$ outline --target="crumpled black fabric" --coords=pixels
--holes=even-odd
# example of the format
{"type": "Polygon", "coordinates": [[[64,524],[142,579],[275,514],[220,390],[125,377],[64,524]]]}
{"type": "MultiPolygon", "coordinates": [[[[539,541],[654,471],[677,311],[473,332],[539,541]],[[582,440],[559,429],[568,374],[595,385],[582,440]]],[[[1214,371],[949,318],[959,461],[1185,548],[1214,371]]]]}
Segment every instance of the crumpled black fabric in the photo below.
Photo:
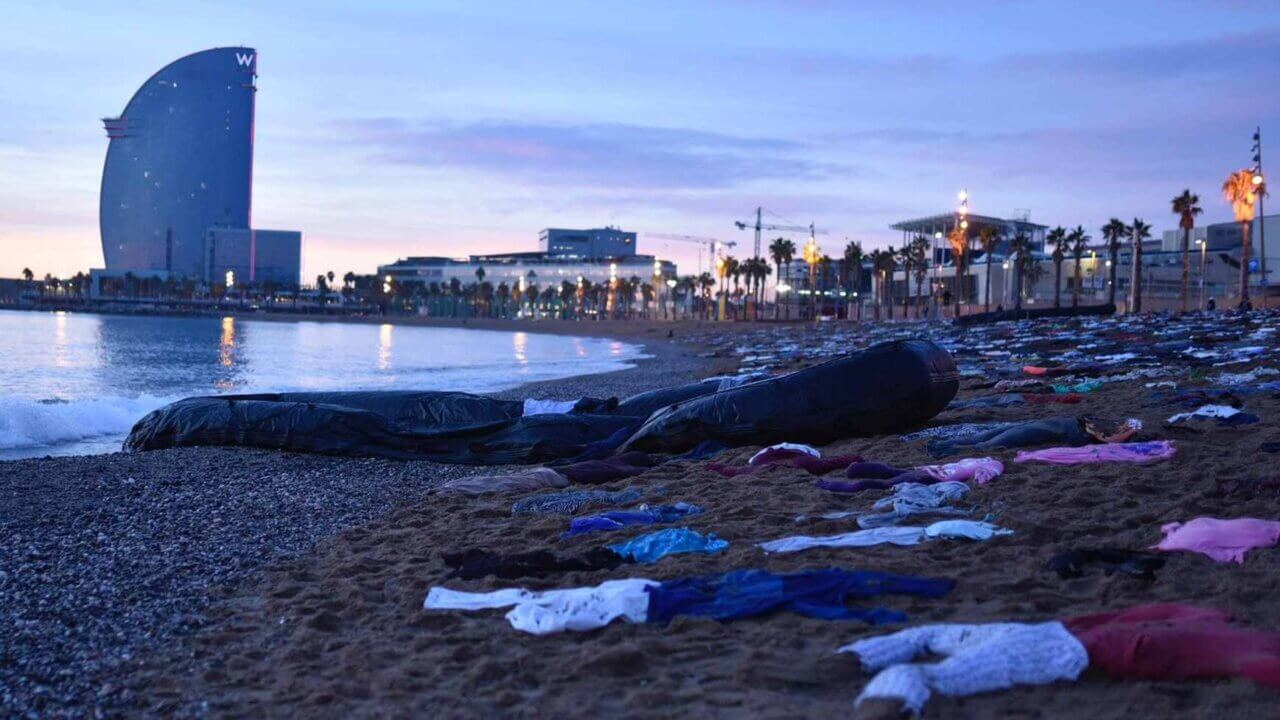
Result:
{"type": "Polygon", "coordinates": [[[591,460],[555,467],[556,471],[562,474],[573,484],[601,484],[632,477],[640,474],[657,465],[657,460],[646,453],[633,451],[600,460],[591,460]]]}
{"type": "Polygon", "coordinates": [[[627,561],[608,547],[597,547],[575,556],[561,557],[547,551],[536,551],[508,554],[496,553],[481,549],[471,549],[463,552],[442,554],[444,561],[453,571],[450,576],[466,580],[483,578],[491,575],[503,579],[534,577],[570,571],[590,571],[614,569],[627,561]]]}
{"type": "Polygon", "coordinates": [[[1147,580],[1154,580],[1156,571],[1164,566],[1165,558],[1156,554],[1119,548],[1096,548],[1092,549],[1078,549],[1055,555],[1047,564],[1047,568],[1053,570],[1063,579],[1081,578],[1089,566],[1097,566],[1103,569],[1107,576],[1118,572],[1147,580]]]}

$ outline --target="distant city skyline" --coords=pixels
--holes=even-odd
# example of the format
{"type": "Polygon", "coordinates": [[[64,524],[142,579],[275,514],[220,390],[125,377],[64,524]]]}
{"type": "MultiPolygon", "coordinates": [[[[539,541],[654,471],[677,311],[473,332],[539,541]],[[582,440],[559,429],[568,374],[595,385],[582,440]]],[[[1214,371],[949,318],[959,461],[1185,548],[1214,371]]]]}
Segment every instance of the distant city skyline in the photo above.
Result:
{"type": "Polygon", "coordinates": [[[1280,1],[1213,1],[896,3],[759,0],[688,3],[477,3],[475,8],[389,1],[357,6],[332,2],[163,4],[146,2],[120,7],[84,1],[8,2],[0,46],[0,276],[17,276],[23,267],[64,276],[102,265],[97,200],[107,143],[99,118],[119,114],[133,90],[164,63],[206,48],[243,44],[259,50],[259,71],[253,208],[255,225],[304,230],[303,281],[325,271],[365,273],[407,255],[461,255],[532,249],[541,228],[618,226],[640,233],[640,251],[677,261],[683,275],[696,271],[698,246],[645,239],[645,232],[709,235],[739,242],[734,255],[748,256],[750,235],[732,227],[762,204],[776,222],[827,227],[822,250],[836,256],[849,237],[871,248],[901,241],[889,223],[949,210],[960,187],[968,188],[974,212],[1003,216],[1027,209],[1035,222],[1097,228],[1110,217],[1143,217],[1158,230],[1177,226],[1168,201],[1185,187],[1201,195],[1205,225],[1231,218],[1218,190],[1228,172],[1249,165],[1249,139],[1256,125],[1280,140],[1280,98],[1268,84],[1280,75],[1280,1]]]}

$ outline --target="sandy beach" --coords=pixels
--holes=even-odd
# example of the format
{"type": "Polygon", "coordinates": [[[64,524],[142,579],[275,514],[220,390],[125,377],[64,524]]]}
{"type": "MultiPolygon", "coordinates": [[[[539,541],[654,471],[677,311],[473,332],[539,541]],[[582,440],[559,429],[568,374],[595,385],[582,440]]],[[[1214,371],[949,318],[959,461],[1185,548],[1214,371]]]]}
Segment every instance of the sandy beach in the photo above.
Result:
{"type": "MultiPolygon", "coordinates": [[[[956,579],[956,588],[944,598],[890,597],[879,603],[907,613],[914,623],[1042,620],[1151,602],[1177,601],[1229,609],[1258,628],[1280,629],[1280,604],[1274,598],[1280,558],[1273,549],[1254,551],[1242,566],[1191,554],[1171,554],[1153,582],[1096,570],[1066,581],[1044,567],[1050,556],[1073,548],[1109,545],[1139,549],[1158,543],[1162,524],[1195,516],[1280,518],[1280,501],[1262,444],[1280,440],[1274,424],[1280,402],[1269,394],[1249,397],[1247,408],[1263,422],[1236,427],[1161,428],[1168,409],[1154,404],[1142,382],[1110,384],[1067,409],[1032,405],[945,411],[936,424],[1038,418],[1060,413],[1139,418],[1154,436],[1177,440],[1174,460],[1146,466],[1015,464],[1012,451],[995,452],[1007,471],[990,484],[974,486],[964,505],[1016,534],[982,543],[949,542],[766,555],[754,543],[793,534],[824,535],[850,530],[850,520],[797,521],[797,516],[869,508],[880,493],[839,495],[820,490],[802,470],[781,469],[730,479],[708,471],[703,461],[673,461],[605,489],[638,488],[648,500],[696,502],[707,511],[687,524],[730,541],[726,553],[674,556],[654,565],[513,580],[450,580],[440,553],[476,548],[508,552],[545,549],[567,554],[603,543],[597,535],[560,540],[567,518],[510,515],[515,494],[460,498],[429,493],[444,478],[483,470],[413,462],[336,459],[223,448],[0,463],[0,479],[9,509],[0,530],[22,548],[0,575],[3,601],[27,623],[9,634],[5,677],[22,682],[3,700],[18,713],[241,717],[508,717],[595,716],[809,717],[852,714],[853,700],[870,676],[836,647],[885,630],[782,613],[730,623],[680,617],[667,625],[615,623],[599,631],[534,637],[513,630],[499,612],[424,612],[422,599],[433,585],[465,589],[576,587],[624,577],[668,579],[748,567],[784,571],[836,567],[956,579]]],[[[929,718],[1275,717],[1276,696],[1244,680],[1178,683],[1113,681],[1091,670],[1078,681],[963,698],[933,697],[925,712],[929,718]]],[[[750,349],[777,335],[815,347],[834,342],[828,329],[743,327],[687,329],[645,344],[655,358],[620,373],[545,383],[516,392],[546,397],[624,394],[751,364],[750,349]]],[[[822,449],[905,466],[934,462],[920,444],[887,437],[843,440],[822,449]]],[[[728,450],[716,460],[743,463],[757,448],[728,450]]],[[[989,393],[970,388],[960,400],[989,393]]]]}
{"type": "MultiPolygon", "coordinates": [[[[371,522],[399,505],[420,501],[431,488],[450,478],[480,472],[482,468],[371,459],[336,458],[232,448],[185,448],[152,453],[62,457],[0,462],[0,542],[10,550],[0,556],[0,716],[77,717],[125,712],[135,700],[129,688],[145,655],[163,649],[207,623],[204,612],[258,581],[265,566],[308,552],[341,531],[371,522]]],[[[702,358],[703,348],[652,339],[660,333],[635,326],[607,329],[608,336],[630,336],[644,342],[649,355],[631,370],[529,384],[497,395],[557,399],[587,396],[622,396],[731,369],[734,361],[702,358]]],[[[567,335],[604,336],[593,324],[546,323],[535,330],[567,335]]],[[[490,329],[512,329],[504,323],[472,323],[490,329]]]]}

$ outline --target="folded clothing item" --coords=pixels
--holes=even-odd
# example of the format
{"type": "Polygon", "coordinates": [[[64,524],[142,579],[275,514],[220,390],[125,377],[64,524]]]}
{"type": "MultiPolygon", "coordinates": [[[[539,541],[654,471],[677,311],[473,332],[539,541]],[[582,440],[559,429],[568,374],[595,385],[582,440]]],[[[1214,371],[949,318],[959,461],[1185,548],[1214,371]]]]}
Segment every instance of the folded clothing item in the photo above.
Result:
{"type": "Polygon", "coordinates": [[[850,464],[859,462],[863,459],[857,455],[844,455],[821,458],[802,453],[796,453],[788,456],[762,462],[753,465],[737,466],[714,462],[710,462],[705,465],[706,469],[726,477],[736,477],[765,471],[771,468],[782,467],[799,469],[813,475],[820,475],[846,468],[850,464]]]}
{"type": "Polygon", "coordinates": [[[645,506],[629,511],[612,511],[571,520],[569,529],[561,538],[566,538],[578,535],[617,530],[628,526],[667,523],[704,512],[699,506],[684,502],[678,502],[672,505],[645,506]]]}
{"type": "Polygon", "coordinates": [[[862,640],[840,647],[836,652],[856,654],[865,671],[879,671],[857,697],[858,705],[869,699],[890,699],[902,702],[906,710],[918,715],[933,692],[951,696],[965,696],[1023,685],[1037,685],[1077,679],[1088,665],[1088,655],[1083,645],[1059,622],[1039,623],[946,624],[923,626],[862,640]],[[935,664],[908,664],[911,660],[922,654],[942,655],[945,659],[935,664]]]}
{"type": "Polygon", "coordinates": [[[557,467],[556,471],[565,476],[571,484],[601,484],[632,477],[642,473],[658,464],[657,460],[646,453],[633,451],[598,460],[590,460],[557,467]]]}
{"type": "Polygon", "coordinates": [[[440,494],[457,494],[474,495],[490,493],[534,490],[567,487],[570,483],[564,475],[550,468],[533,468],[499,475],[475,475],[452,479],[434,488],[432,492],[440,494]]]}
{"type": "Polygon", "coordinates": [[[1280,522],[1251,518],[1222,519],[1199,517],[1185,523],[1172,522],[1161,527],[1163,538],[1153,549],[1165,551],[1184,551],[1201,553],[1219,562],[1229,562],[1243,563],[1247,552],[1251,549],[1274,546],[1280,538],[1280,522]]]}
{"type": "Polygon", "coordinates": [[[647,534],[622,543],[611,545],[607,548],[629,561],[641,564],[651,564],[669,555],[694,553],[699,554],[713,554],[722,551],[728,547],[729,543],[716,537],[715,533],[709,533],[705,536],[689,528],[672,528],[647,534]]]}
{"type": "Polygon", "coordinates": [[[1063,465],[1069,465],[1113,462],[1143,464],[1171,459],[1175,453],[1175,447],[1172,441],[1154,441],[1150,442],[1100,444],[1081,447],[1051,448],[1033,451],[1019,451],[1015,457],[1014,462],[1028,462],[1035,461],[1063,465]]]}
{"type": "Polygon", "coordinates": [[[1013,531],[984,522],[965,520],[944,520],[925,526],[897,526],[879,527],[822,537],[792,536],[757,544],[766,552],[789,553],[820,547],[840,548],[845,547],[869,547],[883,544],[914,545],[931,538],[959,538],[975,540],[985,540],[997,536],[1013,534],[1013,531]]]}
{"type": "Polygon", "coordinates": [[[615,492],[596,490],[575,490],[531,496],[520,500],[512,505],[512,516],[530,514],[553,514],[570,515],[585,507],[603,505],[623,505],[639,501],[642,496],[639,490],[633,488],[615,492]]]}

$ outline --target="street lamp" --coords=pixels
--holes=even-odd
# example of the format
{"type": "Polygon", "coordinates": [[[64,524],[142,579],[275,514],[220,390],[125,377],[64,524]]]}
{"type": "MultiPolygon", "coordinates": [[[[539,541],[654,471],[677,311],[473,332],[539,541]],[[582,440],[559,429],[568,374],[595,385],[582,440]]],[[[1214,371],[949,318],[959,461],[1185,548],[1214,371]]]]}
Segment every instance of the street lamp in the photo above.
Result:
{"type": "Polygon", "coordinates": [[[1201,254],[1200,277],[1199,309],[1204,310],[1206,280],[1205,276],[1206,268],[1206,264],[1207,244],[1205,239],[1197,239],[1196,242],[1200,247],[1201,254]]]}
{"type": "Polygon", "coordinates": [[[812,235],[803,250],[803,258],[809,269],[809,282],[811,314],[812,319],[817,320],[813,290],[815,286],[815,270],[820,258],[819,250],[815,239],[812,235]]]}

